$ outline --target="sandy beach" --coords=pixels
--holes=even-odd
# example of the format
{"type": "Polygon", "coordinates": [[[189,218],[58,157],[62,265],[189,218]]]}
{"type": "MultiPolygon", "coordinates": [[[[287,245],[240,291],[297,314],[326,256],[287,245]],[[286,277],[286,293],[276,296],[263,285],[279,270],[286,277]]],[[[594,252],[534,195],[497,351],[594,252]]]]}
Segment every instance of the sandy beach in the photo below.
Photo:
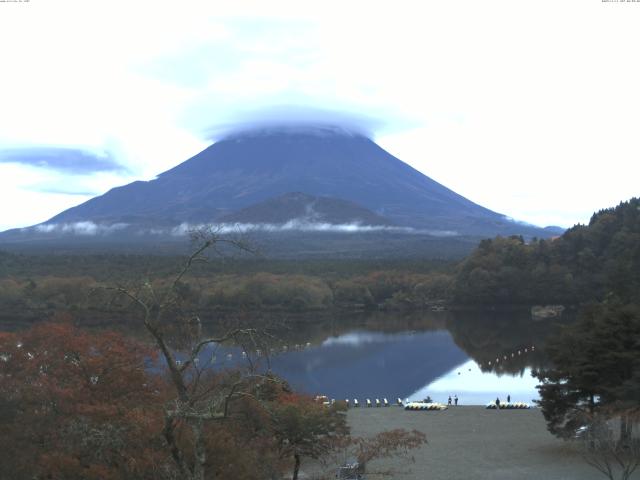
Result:
{"type": "MultiPolygon", "coordinates": [[[[581,456],[579,446],[558,439],[547,432],[543,416],[539,409],[523,410],[487,410],[479,406],[457,406],[441,412],[417,411],[406,411],[399,407],[350,409],[347,415],[354,435],[367,435],[394,428],[416,429],[427,434],[428,444],[413,452],[415,463],[394,459],[375,462],[368,466],[368,471],[392,469],[397,472],[392,478],[406,480],[470,480],[589,480],[605,479],[603,475],[587,465],[581,456]]],[[[640,478],[640,472],[636,472],[634,478],[640,478]]],[[[379,478],[373,474],[368,478],[379,478]]]]}

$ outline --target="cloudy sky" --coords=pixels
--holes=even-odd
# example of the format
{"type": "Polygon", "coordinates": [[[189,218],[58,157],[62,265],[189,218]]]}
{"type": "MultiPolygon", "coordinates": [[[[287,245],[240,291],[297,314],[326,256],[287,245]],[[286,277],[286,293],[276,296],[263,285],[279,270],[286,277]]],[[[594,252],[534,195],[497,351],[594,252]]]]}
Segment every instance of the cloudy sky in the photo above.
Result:
{"type": "Polygon", "coordinates": [[[0,2],[0,230],[42,222],[62,210],[131,180],[150,179],[208,146],[213,131],[288,111],[294,119],[321,112],[324,119],[357,119],[384,148],[422,172],[479,204],[533,224],[566,226],[587,221],[593,211],[639,195],[640,139],[640,3],[594,0],[512,1],[488,0],[361,2],[248,1],[204,2],[22,0],[0,2]]]}

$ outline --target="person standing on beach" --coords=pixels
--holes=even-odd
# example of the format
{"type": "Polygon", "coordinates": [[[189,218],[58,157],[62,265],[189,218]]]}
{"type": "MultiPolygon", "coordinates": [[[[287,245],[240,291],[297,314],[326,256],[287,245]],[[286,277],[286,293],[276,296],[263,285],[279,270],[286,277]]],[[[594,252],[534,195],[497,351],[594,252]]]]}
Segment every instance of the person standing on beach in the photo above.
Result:
{"type": "Polygon", "coordinates": [[[452,399],[450,395],[448,398],[448,405],[451,406],[452,404],[452,399]]]}
{"type": "Polygon", "coordinates": [[[454,402],[456,407],[458,404],[458,400],[457,393],[454,397],[454,402]]]}
{"type": "Polygon", "coordinates": [[[499,397],[497,397],[495,402],[497,410],[498,409],[500,409],[500,401],[499,397]]]}
{"type": "Polygon", "coordinates": [[[507,395],[507,403],[510,403],[511,398],[510,395],[507,395]]]}

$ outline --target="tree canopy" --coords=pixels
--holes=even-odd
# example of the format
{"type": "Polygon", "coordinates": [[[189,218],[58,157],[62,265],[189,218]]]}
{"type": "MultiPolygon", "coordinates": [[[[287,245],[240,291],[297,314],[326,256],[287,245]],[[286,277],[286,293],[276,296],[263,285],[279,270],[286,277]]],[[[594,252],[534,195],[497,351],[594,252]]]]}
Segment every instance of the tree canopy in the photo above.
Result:
{"type": "Polygon", "coordinates": [[[640,303],[640,199],[634,198],[613,208],[603,210],[594,214],[588,225],[577,225],[567,231],[560,237],[550,240],[534,240],[527,242],[521,237],[499,237],[482,241],[474,252],[459,265],[452,291],[453,302],[461,304],[577,304],[603,299],[613,294],[626,301],[640,303]]]}
{"type": "Polygon", "coordinates": [[[23,332],[1,334],[0,339],[0,420],[3,434],[0,438],[0,478],[44,478],[69,479],[154,478],[164,463],[159,442],[153,437],[160,431],[159,413],[163,398],[160,380],[146,370],[146,364],[155,354],[144,345],[113,332],[87,333],[67,323],[45,323],[23,332]]]}

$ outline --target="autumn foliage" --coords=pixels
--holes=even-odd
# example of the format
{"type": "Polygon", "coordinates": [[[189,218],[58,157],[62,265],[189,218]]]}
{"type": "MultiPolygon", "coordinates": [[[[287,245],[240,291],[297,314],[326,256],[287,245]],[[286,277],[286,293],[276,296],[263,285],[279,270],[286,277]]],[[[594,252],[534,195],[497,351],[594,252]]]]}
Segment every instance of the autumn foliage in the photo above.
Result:
{"type": "Polygon", "coordinates": [[[0,421],[2,433],[0,440],[0,478],[100,479],[133,478],[154,478],[156,470],[162,466],[164,453],[156,439],[161,401],[160,382],[144,368],[154,356],[153,352],[140,344],[113,332],[87,333],[68,324],[40,324],[26,332],[4,333],[0,336],[0,421]]]}

